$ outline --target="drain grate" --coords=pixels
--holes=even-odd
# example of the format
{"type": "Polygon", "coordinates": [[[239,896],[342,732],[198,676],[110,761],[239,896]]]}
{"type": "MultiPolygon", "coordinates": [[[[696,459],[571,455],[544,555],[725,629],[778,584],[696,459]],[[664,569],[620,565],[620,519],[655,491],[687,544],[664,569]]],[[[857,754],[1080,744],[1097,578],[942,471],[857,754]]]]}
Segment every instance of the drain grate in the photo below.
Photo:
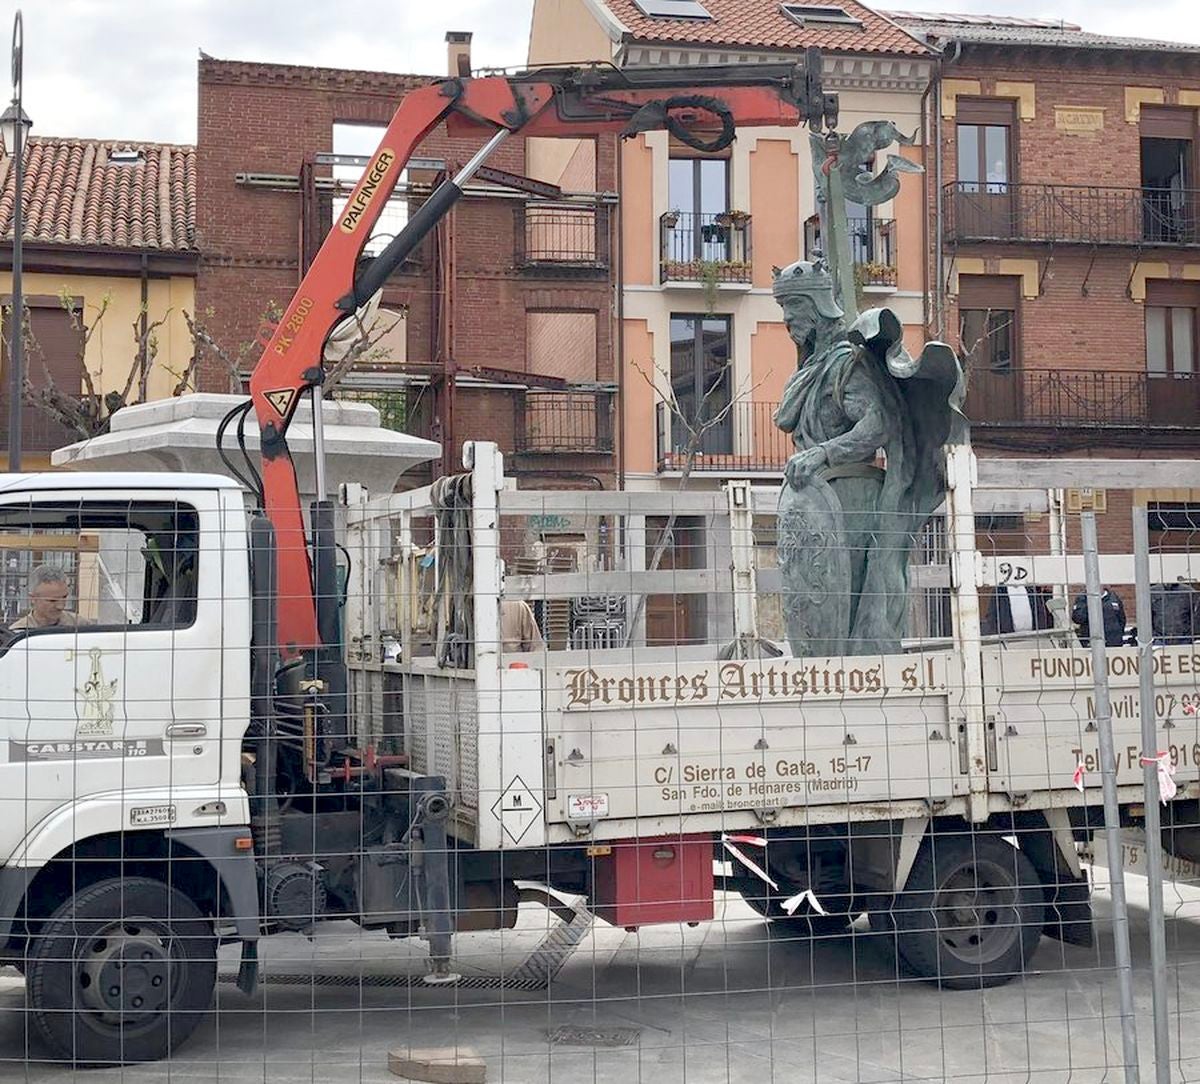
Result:
{"type": "MultiPolygon", "coordinates": [[[[547,983],[516,976],[474,975],[464,976],[453,984],[430,985],[424,982],[424,974],[374,975],[291,973],[261,972],[259,978],[260,986],[302,986],[342,988],[392,988],[434,990],[443,988],[460,989],[497,989],[538,991],[546,988],[547,983]]],[[[219,975],[222,983],[236,983],[236,971],[219,975]]]]}
{"type": "Polygon", "coordinates": [[[591,1028],[572,1025],[563,1025],[547,1034],[551,1043],[575,1046],[588,1046],[617,1048],[636,1045],[643,1029],[631,1027],[591,1028]]]}
{"type": "Polygon", "coordinates": [[[553,929],[527,959],[513,971],[513,977],[519,981],[529,981],[539,984],[534,988],[543,989],[549,986],[575,950],[591,930],[595,920],[593,915],[581,905],[574,907],[574,915],[571,921],[553,929]]]}
{"type": "MultiPolygon", "coordinates": [[[[581,904],[576,904],[571,920],[552,929],[534,951],[508,975],[468,975],[449,985],[452,989],[467,989],[539,991],[547,989],[573,952],[592,929],[595,917],[581,904]]],[[[346,988],[396,988],[435,990],[438,986],[424,983],[424,972],[417,974],[346,974],[274,972],[263,968],[259,976],[260,984],[268,986],[300,986],[346,988]]],[[[219,974],[219,982],[236,983],[236,971],[219,974]]],[[[584,1043],[580,1045],[607,1045],[584,1043]]]]}

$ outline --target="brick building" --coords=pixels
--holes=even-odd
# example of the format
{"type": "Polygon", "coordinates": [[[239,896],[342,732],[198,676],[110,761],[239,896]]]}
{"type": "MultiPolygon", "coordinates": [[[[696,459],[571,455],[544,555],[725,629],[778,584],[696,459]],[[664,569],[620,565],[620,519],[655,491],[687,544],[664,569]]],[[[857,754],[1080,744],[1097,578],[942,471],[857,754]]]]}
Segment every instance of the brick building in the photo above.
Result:
{"type": "MultiPolygon", "coordinates": [[[[1011,18],[893,13],[892,17],[942,53],[939,89],[940,139],[928,172],[940,244],[931,245],[932,333],[959,342],[970,376],[967,409],[978,454],[1191,458],[1200,453],[1200,372],[1195,355],[1200,313],[1200,185],[1197,181],[1200,95],[1200,46],[1093,35],[1068,24],[1011,18]]],[[[1171,548],[1200,526],[1200,492],[1171,490],[1104,494],[1099,537],[1103,552],[1131,552],[1131,500],[1149,504],[1152,544],[1171,548]]],[[[987,517],[981,541],[996,553],[1079,551],[1078,518],[1051,511],[987,517]],[[1049,537],[1052,522],[1061,524],[1057,540],[1049,537]]],[[[1048,500],[1070,506],[1072,494],[1051,493],[1048,500]]]]}
{"type": "MultiPolygon", "coordinates": [[[[614,162],[592,146],[560,191],[527,183],[525,141],[511,138],[488,163],[514,177],[510,185],[481,180],[385,286],[382,304],[387,335],[333,394],[370,399],[381,407],[385,422],[444,443],[443,473],[460,469],[463,440],[496,439],[523,485],[612,486],[615,478],[614,432],[615,374],[611,311],[610,198],[598,194],[615,188],[614,162]]],[[[339,201],[345,198],[405,93],[438,77],[201,59],[199,73],[197,234],[203,254],[196,299],[216,338],[232,351],[256,338],[272,305],[285,305],[319,249],[339,201]]],[[[424,141],[374,231],[365,253],[381,249],[443,174],[468,160],[482,141],[449,137],[442,126],[424,141]]],[[[450,72],[469,70],[469,33],[448,36],[450,72]]],[[[224,375],[215,367],[206,374],[210,387],[223,389],[224,375]]],[[[245,369],[254,367],[256,349],[244,353],[245,369]]]]}

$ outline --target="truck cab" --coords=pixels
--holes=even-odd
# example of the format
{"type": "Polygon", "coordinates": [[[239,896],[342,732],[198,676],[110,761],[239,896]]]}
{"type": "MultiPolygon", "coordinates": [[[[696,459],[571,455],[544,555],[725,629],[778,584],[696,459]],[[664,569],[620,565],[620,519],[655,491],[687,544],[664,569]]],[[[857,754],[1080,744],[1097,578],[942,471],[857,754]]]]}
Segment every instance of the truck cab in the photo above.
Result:
{"type": "MultiPolygon", "coordinates": [[[[249,837],[249,804],[241,779],[243,739],[249,722],[251,608],[246,515],[242,492],[232,481],[213,475],[57,473],[9,477],[0,488],[0,791],[6,796],[0,826],[0,950],[28,974],[36,1024],[51,1044],[88,1060],[108,1060],[118,1042],[137,1058],[159,1056],[167,1049],[157,1010],[167,1002],[206,1011],[215,973],[215,931],[257,936],[255,872],[249,837]],[[84,952],[62,952],[67,908],[87,922],[84,952]],[[59,1010],[80,1004],[91,1010],[76,1018],[59,1010]],[[65,1038],[81,1019],[84,1024],[74,1044],[65,1038]]],[[[185,1010],[173,1024],[180,1031],[191,1019],[185,1010]]]]}

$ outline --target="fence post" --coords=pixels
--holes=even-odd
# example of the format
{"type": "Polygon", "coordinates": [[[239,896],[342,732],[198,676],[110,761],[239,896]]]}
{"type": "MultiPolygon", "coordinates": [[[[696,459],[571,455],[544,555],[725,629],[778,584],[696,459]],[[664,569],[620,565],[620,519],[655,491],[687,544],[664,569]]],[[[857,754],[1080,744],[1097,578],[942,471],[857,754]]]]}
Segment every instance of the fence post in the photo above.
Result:
{"type": "Polygon", "coordinates": [[[1134,566],[1139,667],[1140,708],[1145,801],[1145,851],[1148,879],[1155,1073],[1157,1084],[1170,1083],[1167,973],[1163,887],[1163,865],[1157,765],[1153,759],[1158,752],[1156,699],[1154,690],[1153,647],[1148,521],[1147,506],[1133,507],[1134,566]]]}
{"type": "Polygon", "coordinates": [[[1094,511],[1082,511],[1081,516],[1082,540],[1095,703],[1095,720],[1099,746],[1105,831],[1113,909],[1113,933],[1120,1008],[1125,1079],[1128,1084],[1137,1084],[1140,1078],[1133,994],[1128,915],[1125,893],[1120,817],[1117,790],[1116,768],[1102,606],[1102,589],[1099,566],[1097,525],[1094,511]]]}

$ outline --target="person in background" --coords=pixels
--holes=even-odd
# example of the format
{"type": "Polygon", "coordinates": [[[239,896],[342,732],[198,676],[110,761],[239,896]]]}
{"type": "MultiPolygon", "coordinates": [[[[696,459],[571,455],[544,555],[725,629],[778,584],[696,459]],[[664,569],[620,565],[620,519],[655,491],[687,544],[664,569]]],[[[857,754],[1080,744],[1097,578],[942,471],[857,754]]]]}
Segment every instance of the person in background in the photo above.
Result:
{"type": "Polygon", "coordinates": [[[74,612],[66,609],[69,589],[65,574],[61,569],[47,564],[42,564],[33,569],[29,578],[30,610],[12,622],[9,628],[12,632],[61,627],[72,628],[88,623],[74,612]]]}
{"type": "Polygon", "coordinates": [[[1051,594],[1048,588],[1019,584],[1008,584],[995,587],[987,597],[981,622],[981,631],[983,635],[1029,632],[1053,628],[1053,618],[1048,606],[1051,594]]]}
{"type": "MultiPolygon", "coordinates": [[[[1125,641],[1126,613],[1121,597],[1106,586],[1102,592],[1101,601],[1105,642],[1106,646],[1122,646],[1125,641]]],[[[1088,646],[1090,640],[1089,631],[1088,605],[1086,593],[1081,593],[1076,598],[1071,611],[1071,619],[1075,626],[1081,644],[1088,646]]]]}
{"type": "Polygon", "coordinates": [[[501,649],[505,653],[539,651],[544,650],[545,645],[532,610],[527,602],[519,600],[506,600],[501,603],[500,623],[501,649]]]}

